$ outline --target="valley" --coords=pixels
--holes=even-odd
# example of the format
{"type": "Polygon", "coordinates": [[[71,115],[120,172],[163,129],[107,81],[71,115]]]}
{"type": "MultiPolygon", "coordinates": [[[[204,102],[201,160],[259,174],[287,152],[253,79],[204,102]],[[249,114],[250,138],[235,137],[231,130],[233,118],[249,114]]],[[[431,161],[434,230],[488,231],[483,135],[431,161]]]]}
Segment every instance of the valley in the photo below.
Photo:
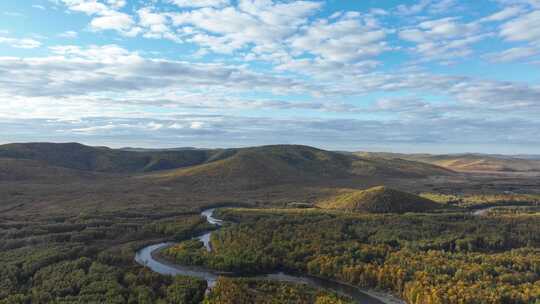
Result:
{"type": "Polygon", "coordinates": [[[399,158],[368,157],[301,146],[287,145],[232,149],[121,150],[72,144],[39,144],[0,145],[0,268],[0,303],[101,303],[283,303],[287,297],[294,303],[371,303],[342,295],[320,285],[303,288],[302,282],[248,277],[253,275],[283,272],[311,276],[393,296],[407,303],[479,303],[532,303],[540,298],[539,222],[540,180],[535,172],[457,171],[434,164],[399,158]],[[225,273],[239,273],[249,278],[216,277],[215,285],[206,296],[207,280],[183,273],[174,277],[159,274],[134,259],[138,251],[149,246],[170,242],[175,243],[159,252],[179,266],[194,266],[225,273]],[[218,207],[214,217],[224,220],[221,229],[199,214],[204,210],[218,207]],[[205,234],[205,243],[191,238],[205,234]]]}

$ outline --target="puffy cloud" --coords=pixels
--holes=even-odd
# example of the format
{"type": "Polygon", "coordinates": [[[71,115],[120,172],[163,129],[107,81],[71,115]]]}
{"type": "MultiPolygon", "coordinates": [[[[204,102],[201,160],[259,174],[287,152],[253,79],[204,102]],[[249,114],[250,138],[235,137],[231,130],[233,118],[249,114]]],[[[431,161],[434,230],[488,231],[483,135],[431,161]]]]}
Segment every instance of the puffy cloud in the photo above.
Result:
{"type": "Polygon", "coordinates": [[[108,0],[104,3],[96,0],[61,0],[68,8],[69,10],[84,13],[93,17],[90,23],[91,29],[96,31],[113,30],[127,36],[135,36],[140,32],[140,28],[136,27],[132,16],[126,13],[117,10],[121,8],[127,3],[123,0],[108,0]]]}
{"type": "Polygon", "coordinates": [[[368,58],[378,55],[389,48],[385,41],[386,33],[375,21],[356,13],[347,13],[330,22],[325,19],[319,20],[305,27],[306,29],[289,39],[290,45],[294,52],[298,54],[307,53],[329,61],[346,63],[358,61],[363,58],[368,58]]]}
{"type": "Polygon", "coordinates": [[[420,22],[416,26],[407,28],[401,29],[398,34],[401,39],[417,44],[412,50],[422,56],[424,60],[440,60],[458,58],[468,56],[473,52],[471,46],[491,35],[490,33],[484,33],[481,28],[480,24],[477,22],[464,23],[453,17],[445,18],[420,22]]]}
{"type": "Polygon", "coordinates": [[[62,0],[69,10],[85,13],[89,15],[97,15],[106,14],[111,11],[108,6],[96,0],[62,0]]]}
{"type": "Polygon", "coordinates": [[[459,3],[455,0],[421,0],[416,3],[411,5],[407,5],[403,4],[397,6],[395,11],[397,15],[407,16],[416,15],[426,12],[430,14],[438,14],[447,12],[459,3]]]}
{"type": "Polygon", "coordinates": [[[131,16],[127,14],[123,13],[115,12],[110,12],[106,14],[92,19],[90,24],[93,29],[98,31],[107,30],[115,30],[119,32],[123,33],[129,36],[135,35],[138,33],[138,29],[133,29],[134,22],[131,16]]]}
{"type": "Polygon", "coordinates": [[[144,33],[143,36],[147,38],[153,38],[157,39],[162,38],[167,39],[178,42],[181,42],[181,40],[173,31],[169,26],[170,21],[167,15],[162,13],[158,13],[149,8],[140,8],[137,12],[139,19],[139,25],[144,33]]]}
{"type": "Polygon", "coordinates": [[[294,34],[300,26],[307,22],[306,18],[318,10],[321,6],[320,2],[305,1],[279,2],[256,0],[240,0],[237,6],[229,6],[219,9],[208,7],[190,11],[169,14],[176,26],[189,28],[192,37],[188,40],[216,53],[231,53],[254,44],[253,52],[269,53],[281,49],[283,41],[294,34]]]}

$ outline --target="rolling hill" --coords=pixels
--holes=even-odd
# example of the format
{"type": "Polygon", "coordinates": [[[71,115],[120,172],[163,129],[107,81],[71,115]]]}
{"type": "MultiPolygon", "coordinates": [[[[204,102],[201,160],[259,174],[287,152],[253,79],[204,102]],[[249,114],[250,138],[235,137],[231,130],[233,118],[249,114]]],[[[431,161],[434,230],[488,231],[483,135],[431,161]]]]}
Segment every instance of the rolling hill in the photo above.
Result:
{"type": "Polygon", "coordinates": [[[487,154],[452,154],[442,155],[420,154],[405,154],[395,153],[373,152],[359,152],[354,154],[362,157],[392,159],[400,159],[426,163],[443,167],[456,171],[475,171],[498,172],[540,172],[540,161],[533,156],[530,157],[520,156],[491,155],[487,154]]]}
{"type": "Polygon", "coordinates": [[[417,212],[428,212],[439,209],[440,205],[428,199],[416,195],[401,191],[392,189],[383,186],[379,186],[364,190],[356,191],[352,191],[337,195],[320,202],[316,205],[324,209],[332,209],[355,212],[378,213],[394,213],[417,212]]]}
{"type": "Polygon", "coordinates": [[[91,147],[76,143],[64,143],[60,144],[52,143],[25,143],[23,144],[9,144],[0,146],[0,158],[22,159],[38,161],[47,165],[85,171],[89,171],[115,173],[131,173],[156,171],[191,166],[203,163],[210,159],[217,151],[201,150],[187,150],[171,151],[141,152],[118,150],[101,147],[91,147]]]}
{"type": "Polygon", "coordinates": [[[171,181],[183,181],[194,184],[213,186],[217,184],[222,185],[243,185],[248,187],[307,182],[322,182],[331,180],[369,177],[392,178],[399,177],[406,178],[453,174],[452,171],[433,165],[398,159],[394,160],[363,158],[354,155],[322,150],[307,146],[291,145],[277,145],[241,149],[225,150],[214,155],[210,162],[196,166],[152,174],[150,177],[171,181]]]}
{"type": "Polygon", "coordinates": [[[205,187],[225,186],[223,187],[246,188],[298,183],[327,182],[343,179],[375,178],[419,178],[437,175],[451,175],[452,171],[438,166],[408,160],[373,157],[362,157],[354,154],[327,151],[307,146],[295,145],[279,145],[232,149],[200,150],[196,149],[143,150],[138,151],[85,146],[77,143],[56,144],[50,143],[29,143],[27,144],[10,144],[0,146],[0,159],[11,166],[31,166],[24,172],[31,172],[32,168],[36,170],[49,171],[61,168],[85,172],[129,174],[149,173],[140,176],[144,180],[153,182],[180,183],[205,187]]]}
{"type": "Polygon", "coordinates": [[[240,184],[247,185],[272,185],[300,181],[319,180],[323,178],[345,178],[350,176],[351,159],[344,155],[304,146],[267,146],[262,147],[228,150],[215,155],[216,160],[201,165],[162,173],[158,173],[153,176],[170,180],[184,180],[199,183],[240,184]]]}

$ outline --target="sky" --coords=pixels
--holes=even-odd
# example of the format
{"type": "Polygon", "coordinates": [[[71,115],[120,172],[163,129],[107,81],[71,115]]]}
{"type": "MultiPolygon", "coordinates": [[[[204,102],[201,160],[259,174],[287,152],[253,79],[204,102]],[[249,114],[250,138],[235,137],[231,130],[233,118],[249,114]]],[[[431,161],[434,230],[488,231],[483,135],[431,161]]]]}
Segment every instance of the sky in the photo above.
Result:
{"type": "Polygon", "coordinates": [[[273,144],[302,144],[335,150],[448,153],[471,152],[516,154],[521,153],[540,154],[540,0],[415,0],[409,1],[371,0],[286,1],[270,0],[0,0],[0,143],[40,141],[55,142],[76,142],[114,147],[234,147],[273,144]]]}

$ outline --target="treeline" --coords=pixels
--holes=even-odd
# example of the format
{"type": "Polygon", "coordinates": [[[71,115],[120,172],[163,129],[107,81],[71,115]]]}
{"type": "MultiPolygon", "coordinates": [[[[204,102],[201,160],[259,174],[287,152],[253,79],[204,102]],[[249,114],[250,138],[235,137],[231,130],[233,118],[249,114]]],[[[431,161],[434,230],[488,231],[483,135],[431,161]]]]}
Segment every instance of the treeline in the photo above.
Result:
{"type": "Polygon", "coordinates": [[[478,208],[482,208],[492,206],[516,205],[531,206],[540,206],[540,194],[520,194],[516,193],[500,194],[474,194],[464,195],[446,194],[427,192],[419,194],[421,196],[440,203],[459,206],[473,209],[478,208]]]}
{"type": "Polygon", "coordinates": [[[304,304],[352,304],[352,301],[328,292],[317,290],[301,284],[297,284],[248,279],[237,279],[220,277],[206,299],[203,304],[281,304],[285,303],[304,304]]]}
{"type": "Polygon", "coordinates": [[[417,215],[357,215],[311,210],[292,211],[274,210],[223,210],[219,216],[241,224],[232,225],[212,234],[213,253],[208,253],[194,241],[170,249],[167,253],[184,263],[200,264],[226,271],[249,272],[273,271],[279,269],[305,273],[338,280],[365,288],[374,288],[393,292],[411,304],[440,303],[460,304],[475,303],[534,303],[540,299],[540,217],[532,215],[485,217],[475,217],[461,214],[417,215]]]}
{"type": "Polygon", "coordinates": [[[100,263],[87,258],[78,258],[80,259],[52,264],[37,271],[32,278],[32,286],[29,294],[21,293],[13,293],[4,298],[3,303],[148,303],[200,303],[204,297],[204,292],[206,288],[206,281],[185,277],[173,277],[162,276],[142,268],[122,268],[100,263]]]}

